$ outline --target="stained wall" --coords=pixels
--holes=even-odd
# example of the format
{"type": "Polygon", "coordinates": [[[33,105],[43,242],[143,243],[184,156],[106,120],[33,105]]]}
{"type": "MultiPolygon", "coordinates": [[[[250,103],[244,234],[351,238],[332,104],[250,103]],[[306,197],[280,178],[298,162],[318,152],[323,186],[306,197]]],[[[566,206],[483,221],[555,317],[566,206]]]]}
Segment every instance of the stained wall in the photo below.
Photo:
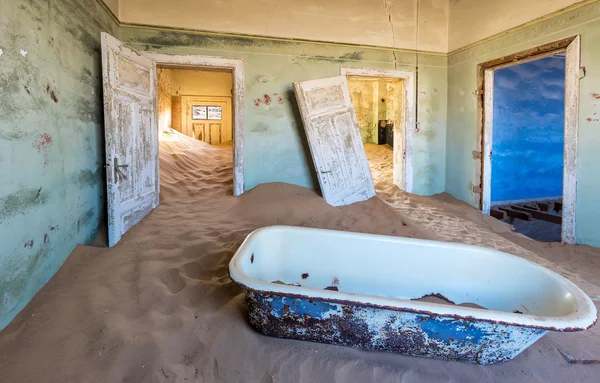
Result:
{"type": "MultiPolygon", "coordinates": [[[[122,39],[136,49],[170,53],[177,53],[242,58],[244,62],[245,80],[245,156],[244,160],[246,184],[246,190],[267,182],[284,182],[312,188],[318,187],[305,135],[292,87],[294,82],[341,75],[341,66],[415,70],[416,53],[361,47],[349,47],[332,44],[293,42],[240,37],[215,36],[206,34],[123,27],[121,31],[122,39]]],[[[414,193],[428,195],[443,191],[445,183],[445,148],[446,86],[447,80],[446,59],[443,55],[419,54],[419,90],[420,96],[419,123],[414,142],[414,193]]]]}
{"type": "Polygon", "coordinates": [[[509,33],[502,37],[453,54],[448,59],[448,113],[446,171],[446,191],[456,197],[473,205],[476,201],[472,188],[480,183],[475,177],[475,169],[479,162],[473,159],[472,152],[477,149],[477,101],[475,93],[477,86],[477,64],[575,35],[581,35],[581,66],[587,68],[585,77],[580,80],[580,94],[578,150],[576,231],[577,242],[600,247],[600,236],[596,230],[600,225],[600,216],[596,213],[600,208],[600,193],[598,193],[598,147],[600,147],[600,76],[595,68],[600,67],[600,52],[597,48],[600,44],[600,3],[597,2],[523,29],[509,33]]]}
{"type": "MultiPolygon", "coordinates": [[[[157,68],[158,105],[158,119],[159,131],[162,131],[168,128],[172,128],[172,119],[173,115],[172,108],[172,84],[173,74],[171,69],[157,68]]],[[[179,126],[182,124],[179,121],[179,126]]]]}
{"type": "Polygon", "coordinates": [[[0,180],[0,299],[0,330],[7,324],[58,269],[77,244],[91,244],[103,219],[105,199],[103,110],[100,53],[100,32],[105,30],[118,35],[118,27],[95,0],[12,0],[0,2],[0,180]]]}
{"type": "Polygon", "coordinates": [[[403,93],[404,94],[403,80],[393,79],[383,79],[354,77],[350,77],[348,83],[350,94],[357,119],[363,143],[378,143],[378,126],[380,120],[388,120],[396,124],[402,124],[402,109],[404,105],[403,93]]]}

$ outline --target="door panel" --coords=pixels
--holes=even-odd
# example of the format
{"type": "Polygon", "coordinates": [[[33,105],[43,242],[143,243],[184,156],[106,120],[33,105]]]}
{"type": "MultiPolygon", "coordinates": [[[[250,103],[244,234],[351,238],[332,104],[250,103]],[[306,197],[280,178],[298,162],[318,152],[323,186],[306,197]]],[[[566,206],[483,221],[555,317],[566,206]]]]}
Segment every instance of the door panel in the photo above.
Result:
{"type": "Polygon", "coordinates": [[[105,114],[105,126],[109,246],[115,245],[124,233],[157,206],[159,202],[158,156],[158,132],[155,119],[156,103],[156,64],[108,34],[102,33],[102,56],[105,114]]]}
{"type": "Polygon", "coordinates": [[[183,124],[182,132],[189,136],[213,145],[220,144],[231,143],[233,139],[232,122],[231,97],[207,96],[182,96],[182,108],[181,113],[183,124]],[[212,119],[192,119],[192,106],[207,107],[214,106],[221,107],[222,113],[220,120],[212,119]]]}
{"type": "Polygon", "coordinates": [[[368,199],[374,196],[375,192],[355,113],[351,101],[345,76],[308,81],[294,84],[295,92],[324,199],[333,206],[341,206],[368,199]]]}

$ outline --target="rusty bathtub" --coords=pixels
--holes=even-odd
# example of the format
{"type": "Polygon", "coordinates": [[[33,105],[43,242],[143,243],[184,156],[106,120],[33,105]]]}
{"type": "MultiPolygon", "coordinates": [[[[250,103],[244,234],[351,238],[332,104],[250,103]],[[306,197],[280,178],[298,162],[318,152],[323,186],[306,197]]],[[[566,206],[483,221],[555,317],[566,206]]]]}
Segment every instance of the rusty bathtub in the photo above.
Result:
{"type": "Polygon", "coordinates": [[[414,239],[284,226],[273,226],[254,231],[248,236],[231,261],[229,267],[231,278],[245,290],[251,324],[261,333],[272,336],[401,353],[410,355],[483,364],[499,363],[513,358],[549,331],[579,331],[591,327],[597,319],[596,309],[589,297],[575,285],[554,272],[519,257],[497,251],[473,246],[414,239]]]}

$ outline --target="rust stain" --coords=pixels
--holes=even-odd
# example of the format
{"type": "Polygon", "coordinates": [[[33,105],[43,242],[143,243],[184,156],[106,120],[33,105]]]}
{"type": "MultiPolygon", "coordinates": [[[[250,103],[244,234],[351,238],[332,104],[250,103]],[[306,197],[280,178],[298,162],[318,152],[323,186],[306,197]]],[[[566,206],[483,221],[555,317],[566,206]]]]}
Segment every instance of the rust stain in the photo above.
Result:
{"type": "Polygon", "coordinates": [[[262,102],[262,99],[258,98],[254,100],[254,103],[256,107],[260,106],[262,102]]]}
{"type": "Polygon", "coordinates": [[[284,102],[284,99],[281,97],[278,98],[278,103],[281,104],[285,103],[284,102]]]}
{"type": "Polygon", "coordinates": [[[271,103],[271,97],[269,95],[265,94],[264,97],[264,101],[266,105],[270,105],[271,103]]]}
{"type": "Polygon", "coordinates": [[[592,97],[595,99],[600,100],[600,94],[598,93],[592,93],[592,97]]]}
{"type": "Polygon", "coordinates": [[[47,133],[42,133],[37,136],[37,140],[34,142],[34,146],[37,150],[39,153],[43,153],[44,157],[44,165],[48,165],[49,160],[48,159],[48,155],[47,150],[49,146],[52,142],[53,141],[51,136],[47,133]]]}

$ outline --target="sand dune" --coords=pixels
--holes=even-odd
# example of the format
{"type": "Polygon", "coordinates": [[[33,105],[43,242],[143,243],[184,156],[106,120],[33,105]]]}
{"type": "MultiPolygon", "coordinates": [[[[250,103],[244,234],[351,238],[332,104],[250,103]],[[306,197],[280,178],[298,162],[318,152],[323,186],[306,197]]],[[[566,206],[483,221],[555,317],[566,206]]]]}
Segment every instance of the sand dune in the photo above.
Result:
{"type": "Polygon", "coordinates": [[[597,327],[584,333],[568,334],[549,334],[511,362],[491,367],[440,361],[326,345],[265,337],[252,330],[248,323],[244,296],[228,277],[227,265],[232,255],[248,233],[261,226],[276,224],[296,225],[464,242],[497,248],[533,260],[569,277],[595,298],[600,295],[600,257],[598,249],[554,244],[540,244],[514,234],[507,225],[485,216],[446,195],[429,198],[405,194],[390,183],[387,155],[381,147],[367,147],[379,197],[342,208],[331,207],[314,191],[291,185],[278,183],[261,185],[237,198],[232,197],[232,165],[231,146],[214,147],[174,133],[161,137],[161,205],[126,235],[118,245],[112,249],[78,246],[57,274],[7,328],[0,333],[0,382],[7,382],[311,382],[479,382],[492,380],[506,382],[597,382],[600,366],[566,365],[557,348],[578,357],[600,359],[600,332],[597,327]]]}

